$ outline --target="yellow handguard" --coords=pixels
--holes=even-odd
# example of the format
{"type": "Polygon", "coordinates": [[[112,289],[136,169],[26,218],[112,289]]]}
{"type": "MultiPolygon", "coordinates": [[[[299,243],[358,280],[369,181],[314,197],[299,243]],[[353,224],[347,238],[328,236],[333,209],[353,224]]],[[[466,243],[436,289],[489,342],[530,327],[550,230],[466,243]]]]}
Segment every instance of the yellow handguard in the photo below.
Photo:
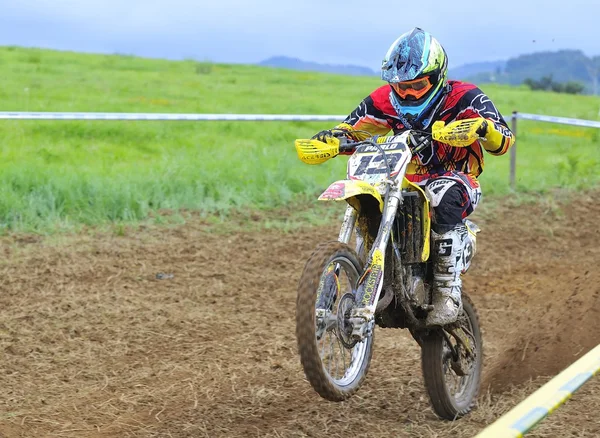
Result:
{"type": "Polygon", "coordinates": [[[476,133],[484,123],[489,123],[484,118],[471,118],[452,122],[447,125],[446,126],[444,121],[438,121],[433,124],[432,129],[432,136],[434,140],[456,147],[468,147],[481,137],[476,133]]]}
{"type": "Polygon", "coordinates": [[[315,139],[299,139],[295,140],[295,146],[299,159],[305,163],[313,165],[320,164],[338,155],[340,143],[339,139],[334,137],[329,137],[325,143],[315,139]]]}

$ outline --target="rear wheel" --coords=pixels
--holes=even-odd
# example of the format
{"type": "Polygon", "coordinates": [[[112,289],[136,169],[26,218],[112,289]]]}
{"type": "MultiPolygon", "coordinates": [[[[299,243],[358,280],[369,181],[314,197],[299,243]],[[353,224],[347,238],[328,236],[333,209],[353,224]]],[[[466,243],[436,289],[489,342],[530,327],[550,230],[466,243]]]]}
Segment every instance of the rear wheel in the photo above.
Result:
{"type": "Polygon", "coordinates": [[[462,329],[472,347],[473,354],[468,354],[466,349],[451,335],[446,331],[441,329],[432,331],[427,335],[421,337],[422,343],[422,368],[425,386],[435,413],[443,419],[452,420],[459,418],[468,413],[474,407],[479,390],[481,377],[483,351],[482,338],[476,309],[467,294],[463,293],[462,297],[463,305],[463,311],[453,326],[462,329]]]}
{"type": "Polygon", "coordinates": [[[359,388],[367,374],[372,354],[373,334],[359,343],[351,338],[352,328],[348,318],[353,307],[357,282],[363,270],[363,266],[355,251],[345,244],[338,242],[330,242],[318,246],[307,262],[299,283],[296,307],[296,334],[301,361],[306,377],[316,392],[324,398],[333,401],[341,401],[347,399],[359,388]]]}

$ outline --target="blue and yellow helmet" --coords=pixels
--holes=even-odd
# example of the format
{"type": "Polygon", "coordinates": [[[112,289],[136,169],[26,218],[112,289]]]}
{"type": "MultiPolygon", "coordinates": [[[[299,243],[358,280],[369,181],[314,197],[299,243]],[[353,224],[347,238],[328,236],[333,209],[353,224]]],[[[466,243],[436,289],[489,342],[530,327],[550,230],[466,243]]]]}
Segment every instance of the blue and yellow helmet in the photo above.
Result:
{"type": "Polygon", "coordinates": [[[390,47],[383,61],[381,77],[391,85],[390,100],[399,117],[407,128],[416,129],[425,129],[430,125],[432,116],[442,101],[446,91],[447,79],[447,55],[440,43],[429,33],[419,28],[414,29],[400,36],[390,47]]]}

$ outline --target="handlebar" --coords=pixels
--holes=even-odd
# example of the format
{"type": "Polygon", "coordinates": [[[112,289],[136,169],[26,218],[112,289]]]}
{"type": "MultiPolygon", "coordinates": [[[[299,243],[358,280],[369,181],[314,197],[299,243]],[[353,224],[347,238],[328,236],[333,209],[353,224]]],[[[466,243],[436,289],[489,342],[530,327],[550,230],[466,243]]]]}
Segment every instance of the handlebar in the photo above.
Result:
{"type": "MultiPolygon", "coordinates": [[[[396,141],[397,136],[381,137],[374,137],[361,141],[354,141],[347,136],[360,133],[372,135],[365,131],[349,131],[341,129],[329,130],[329,136],[317,139],[311,139],[307,140],[301,139],[296,140],[295,145],[299,158],[304,162],[310,164],[320,164],[339,154],[349,154],[354,152],[358,146],[371,145],[383,151],[380,145],[390,144],[396,141]]],[[[447,125],[442,121],[438,121],[433,124],[431,133],[417,130],[408,130],[408,145],[413,155],[430,145],[433,140],[456,147],[463,147],[468,146],[482,137],[487,131],[487,121],[482,118],[475,118],[451,122],[447,125]]]]}
{"type": "MultiPolygon", "coordinates": [[[[477,118],[465,119],[454,121],[447,124],[443,121],[437,121],[432,126],[431,132],[416,130],[409,130],[410,147],[414,154],[426,146],[433,140],[455,147],[464,147],[469,146],[477,140],[485,140],[485,134],[488,128],[488,121],[478,116],[477,118]]],[[[379,144],[383,144],[388,141],[393,141],[395,136],[389,137],[380,137],[375,141],[379,144]]],[[[340,129],[339,131],[334,133],[334,136],[343,135],[348,133],[340,129]]],[[[359,146],[362,142],[355,142],[355,146],[359,146]]],[[[368,142],[374,143],[372,140],[364,140],[368,142]]]]}
{"type": "MultiPolygon", "coordinates": [[[[383,145],[395,143],[397,135],[392,136],[378,137],[377,136],[361,141],[356,141],[349,139],[346,137],[336,137],[339,141],[339,153],[353,153],[359,146],[369,145],[377,147],[383,145]]],[[[409,146],[413,153],[416,153],[430,144],[433,139],[432,134],[424,131],[412,130],[409,133],[409,139],[410,141],[409,146]]]]}

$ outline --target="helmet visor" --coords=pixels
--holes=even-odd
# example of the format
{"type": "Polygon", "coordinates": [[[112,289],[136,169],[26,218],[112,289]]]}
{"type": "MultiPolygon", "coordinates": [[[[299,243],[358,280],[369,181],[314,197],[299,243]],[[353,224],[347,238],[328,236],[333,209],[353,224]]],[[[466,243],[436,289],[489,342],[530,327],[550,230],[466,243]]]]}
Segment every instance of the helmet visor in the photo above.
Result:
{"type": "Polygon", "coordinates": [[[414,80],[392,83],[390,85],[401,99],[405,99],[409,98],[409,96],[415,99],[419,99],[425,95],[430,91],[433,86],[428,75],[414,80]]]}

